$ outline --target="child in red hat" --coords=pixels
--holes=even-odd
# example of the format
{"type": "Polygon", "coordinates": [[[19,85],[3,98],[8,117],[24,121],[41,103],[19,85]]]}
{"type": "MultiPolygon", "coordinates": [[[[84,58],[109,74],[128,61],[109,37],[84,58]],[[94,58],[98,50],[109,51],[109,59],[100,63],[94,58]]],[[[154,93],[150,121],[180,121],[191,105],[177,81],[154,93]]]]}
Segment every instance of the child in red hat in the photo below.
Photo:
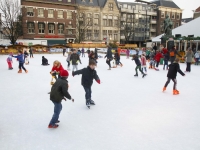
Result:
{"type": "Polygon", "coordinates": [[[81,70],[80,70],[73,72],[72,73],[73,76],[77,75],[82,74],[82,85],[84,89],[86,94],[85,93],[86,103],[87,106],[90,110],[90,105],[95,105],[95,102],[91,99],[91,95],[92,91],[91,92],[91,87],[93,83],[93,79],[95,79],[98,84],[100,84],[100,80],[95,69],[96,65],[96,62],[92,60],[89,61],[89,65],[88,67],[81,70]]]}
{"type": "Polygon", "coordinates": [[[66,101],[65,97],[70,100],[72,100],[73,103],[74,101],[74,99],[72,99],[70,94],[68,92],[68,83],[67,79],[69,75],[69,73],[65,70],[61,70],[60,73],[60,78],[56,80],[56,81],[53,85],[51,89],[50,96],[50,100],[53,102],[54,106],[54,113],[52,118],[49,124],[48,128],[56,128],[60,125],[56,124],[57,123],[61,122],[58,120],[59,118],[60,113],[62,109],[62,106],[61,101],[64,99],[66,101]]]}

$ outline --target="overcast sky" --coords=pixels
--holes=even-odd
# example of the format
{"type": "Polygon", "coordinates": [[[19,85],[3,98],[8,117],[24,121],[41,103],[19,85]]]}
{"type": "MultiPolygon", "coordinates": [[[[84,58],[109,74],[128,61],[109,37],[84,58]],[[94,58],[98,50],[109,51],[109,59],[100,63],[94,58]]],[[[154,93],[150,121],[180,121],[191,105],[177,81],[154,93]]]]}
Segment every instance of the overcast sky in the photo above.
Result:
{"type": "MultiPolygon", "coordinates": [[[[182,10],[183,8],[183,18],[188,18],[193,17],[193,12],[191,11],[197,9],[200,5],[200,0],[173,0],[182,10]]],[[[117,1],[126,2],[133,2],[136,0],[119,0],[117,1]]],[[[153,1],[151,0],[145,0],[148,1],[153,1]]]]}

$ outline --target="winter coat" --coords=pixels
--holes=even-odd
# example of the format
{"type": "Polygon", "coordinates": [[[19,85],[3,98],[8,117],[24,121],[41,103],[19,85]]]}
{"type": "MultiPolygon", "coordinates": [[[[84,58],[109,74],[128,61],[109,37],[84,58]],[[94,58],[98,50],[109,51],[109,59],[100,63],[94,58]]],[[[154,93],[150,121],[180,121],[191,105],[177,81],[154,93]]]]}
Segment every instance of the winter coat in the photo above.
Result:
{"type": "Polygon", "coordinates": [[[42,60],[42,65],[47,65],[48,63],[48,61],[43,55],[42,60]]]}
{"type": "Polygon", "coordinates": [[[162,52],[164,54],[168,53],[168,51],[165,47],[164,49],[163,47],[162,52]]]}
{"type": "Polygon", "coordinates": [[[51,89],[50,96],[50,100],[54,101],[52,102],[60,103],[65,96],[67,99],[71,99],[71,97],[69,93],[68,92],[68,82],[67,80],[63,78],[58,78],[60,79],[57,79],[55,83],[53,85],[51,89]]]}
{"type": "Polygon", "coordinates": [[[120,56],[118,52],[116,52],[114,56],[116,60],[120,60],[120,56]]]}
{"type": "Polygon", "coordinates": [[[71,54],[68,54],[68,56],[66,60],[66,61],[70,61],[71,54]]]}
{"type": "Polygon", "coordinates": [[[72,73],[74,77],[76,75],[82,74],[82,83],[81,81],[82,86],[87,87],[91,87],[93,83],[93,79],[97,80],[95,81],[100,80],[97,74],[96,70],[91,69],[89,66],[88,67],[81,70],[76,71],[72,73]]]}
{"type": "Polygon", "coordinates": [[[83,47],[81,51],[83,53],[85,53],[85,51],[83,47]]]}
{"type": "Polygon", "coordinates": [[[51,71],[61,72],[63,69],[64,71],[64,69],[60,63],[60,66],[56,67],[54,65],[51,71]]]}
{"type": "Polygon", "coordinates": [[[160,59],[163,58],[162,54],[160,52],[155,55],[155,60],[158,62],[160,62],[160,59]]]}
{"type": "Polygon", "coordinates": [[[7,62],[12,62],[12,56],[10,54],[7,59],[7,62]]]}
{"type": "Polygon", "coordinates": [[[98,49],[96,47],[94,53],[95,55],[95,59],[98,59],[98,49]]]}
{"type": "Polygon", "coordinates": [[[138,57],[139,56],[135,56],[132,60],[134,60],[137,66],[141,66],[141,63],[138,57]]]}
{"type": "Polygon", "coordinates": [[[195,58],[199,58],[200,56],[199,52],[196,52],[195,54],[195,58]]]}
{"type": "Polygon", "coordinates": [[[194,54],[191,50],[191,52],[188,51],[186,54],[185,59],[186,57],[186,62],[191,63],[193,58],[194,58],[194,54]]]}
{"type": "Polygon", "coordinates": [[[173,63],[169,65],[169,70],[167,76],[168,78],[175,79],[177,75],[177,71],[178,72],[183,76],[185,75],[180,69],[180,65],[177,63],[173,63]]]}
{"type": "Polygon", "coordinates": [[[73,53],[70,58],[71,62],[72,60],[72,65],[78,65],[78,62],[77,64],[78,60],[81,64],[81,62],[80,58],[78,54],[75,54],[73,53]]]}
{"type": "Polygon", "coordinates": [[[24,63],[24,55],[22,54],[15,56],[11,56],[18,59],[19,63],[24,63]]]}
{"type": "Polygon", "coordinates": [[[108,48],[106,57],[109,59],[112,59],[113,58],[111,48],[108,48]]]}
{"type": "Polygon", "coordinates": [[[146,59],[143,55],[141,58],[141,64],[142,66],[146,66],[146,59]]]}
{"type": "Polygon", "coordinates": [[[29,53],[32,54],[33,53],[32,48],[30,48],[29,53]]]}

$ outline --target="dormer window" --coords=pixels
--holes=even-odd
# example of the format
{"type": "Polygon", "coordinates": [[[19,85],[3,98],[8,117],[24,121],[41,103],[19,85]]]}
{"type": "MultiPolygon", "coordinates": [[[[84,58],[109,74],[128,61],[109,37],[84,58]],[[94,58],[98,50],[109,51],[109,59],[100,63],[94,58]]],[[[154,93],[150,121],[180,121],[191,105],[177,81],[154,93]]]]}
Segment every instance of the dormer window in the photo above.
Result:
{"type": "Polygon", "coordinates": [[[109,3],[108,8],[109,6],[109,11],[113,11],[113,3],[109,3]]]}

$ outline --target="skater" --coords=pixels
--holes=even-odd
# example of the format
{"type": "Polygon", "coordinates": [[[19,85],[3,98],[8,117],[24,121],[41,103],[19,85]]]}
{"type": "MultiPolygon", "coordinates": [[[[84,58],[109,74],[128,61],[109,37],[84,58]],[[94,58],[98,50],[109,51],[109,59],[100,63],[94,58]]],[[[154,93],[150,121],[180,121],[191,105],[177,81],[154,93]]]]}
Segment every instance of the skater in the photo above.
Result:
{"type": "Polygon", "coordinates": [[[185,55],[187,65],[186,70],[186,72],[191,72],[191,66],[193,58],[194,58],[194,54],[191,48],[190,47],[186,53],[186,57],[185,55]]]}
{"type": "Polygon", "coordinates": [[[109,62],[111,62],[113,58],[111,48],[112,47],[108,46],[107,53],[105,57],[106,59],[107,57],[106,62],[108,64],[109,68],[108,70],[111,70],[111,63],[109,62]]]}
{"type": "Polygon", "coordinates": [[[45,66],[49,65],[48,62],[48,61],[43,55],[42,58],[42,65],[45,66]]]}
{"type": "Polygon", "coordinates": [[[199,63],[200,54],[198,50],[195,54],[195,65],[198,65],[199,63]]]}
{"type": "Polygon", "coordinates": [[[27,74],[28,72],[24,66],[24,56],[21,50],[20,49],[17,56],[13,56],[12,54],[12,57],[17,58],[17,59],[19,62],[19,69],[18,73],[22,73],[22,68],[27,74]]]}
{"type": "Polygon", "coordinates": [[[145,55],[146,54],[142,54],[141,59],[141,64],[142,70],[144,73],[144,70],[146,74],[147,72],[146,63],[147,61],[145,55]]]}
{"type": "Polygon", "coordinates": [[[88,56],[88,58],[91,52],[89,48],[87,51],[88,56]]]}
{"type": "Polygon", "coordinates": [[[65,97],[66,98],[68,99],[73,101],[71,102],[74,102],[74,98],[73,100],[68,92],[68,83],[67,79],[69,75],[67,71],[66,70],[62,70],[60,73],[61,78],[57,80],[56,81],[52,87],[51,89],[50,96],[50,100],[53,102],[54,106],[54,113],[50,122],[48,126],[48,128],[56,128],[60,125],[56,124],[60,122],[59,119],[58,121],[60,113],[62,109],[62,106],[61,101],[64,100],[66,101],[65,97]]]}
{"type": "Polygon", "coordinates": [[[31,47],[29,49],[30,59],[31,57],[34,58],[33,55],[33,51],[31,47]]]}
{"type": "Polygon", "coordinates": [[[150,53],[150,64],[149,62],[150,66],[149,64],[149,69],[154,69],[155,67],[155,63],[154,59],[155,55],[153,49],[150,53]]]}
{"type": "Polygon", "coordinates": [[[53,66],[51,72],[50,72],[53,77],[57,80],[57,76],[56,76],[57,74],[59,79],[60,77],[60,73],[63,69],[64,70],[60,62],[56,60],[55,62],[54,60],[53,66]]]}
{"type": "Polygon", "coordinates": [[[118,51],[119,50],[115,50],[114,58],[116,62],[115,61],[116,67],[119,65],[122,67],[123,65],[120,61],[120,55],[118,51]]]}
{"type": "Polygon", "coordinates": [[[169,56],[169,52],[168,52],[164,54],[164,61],[163,70],[165,70],[165,66],[166,66],[166,70],[168,70],[168,66],[169,56]]]}
{"type": "Polygon", "coordinates": [[[155,70],[158,71],[159,71],[159,67],[158,69],[160,62],[161,58],[163,58],[162,53],[161,55],[160,51],[157,51],[155,56],[156,66],[155,70]]]}
{"type": "Polygon", "coordinates": [[[82,85],[85,91],[86,105],[89,109],[90,107],[90,105],[95,105],[95,102],[91,99],[91,95],[92,91],[91,88],[93,83],[93,79],[95,79],[98,84],[100,84],[100,80],[95,69],[96,65],[96,62],[91,60],[90,62],[89,60],[89,65],[88,67],[81,70],[80,70],[73,72],[72,73],[73,76],[82,74],[82,85]]]}
{"type": "Polygon", "coordinates": [[[28,55],[25,55],[25,60],[24,58],[25,62],[25,65],[29,65],[29,60],[28,55]]]}
{"type": "Polygon", "coordinates": [[[82,64],[80,59],[79,55],[78,55],[76,50],[74,50],[73,53],[70,58],[70,61],[72,61],[72,65],[73,67],[72,71],[76,70],[74,69],[78,70],[78,63],[77,63],[79,60],[80,64],[82,64]]]}
{"type": "Polygon", "coordinates": [[[166,89],[171,80],[174,82],[173,91],[173,95],[177,95],[179,94],[179,90],[178,92],[176,85],[177,87],[177,79],[176,81],[177,72],[179,72],[182,76],[186,76],[185,75],[180,69],[179,60],[179,58],[176,58],[174,63],[170,64],[169,66],[169,70],[167,75],[168,79],[163,89],[163,92],[167,90],[166,89]]]}
{"type": "Polygon", "coordinates": [[[8,70],[12,70],[13,69],[12,65],[13,61],[12,60],[12,55],[14,54],[10,53],[7,59],[8,69],[8,70]]]}
{"type": "Polygon", "coordinates": [[[70,71],[70,59],[72,54],[71,50],[69,53],[68,51],[68,56],[66,60],[68,64],[67,67],[68,69],[66,70],[70,71]]]}
{"type": "Polygon", "coordinates": [[[127,59],[129,59],[130,54],[130,50],[128,49],[127,48],[126,53],[127,59]]]}
{"type": "Polygon", "coordinates": [[[66,49],[64,47],[63,50],[63,56],[66,57],[65,54],[66,53],[66,49]]]}
{"type": "Polygon", "coordinates": [[[81,53],[82,53],[82,57],[85,57],[85,52],[84,48],[82,48],[81,53]]]}
{"type": "Polygon", "coordinates": [[[176,57],[177,54],[179,57],[182,57],[177,51],[175,46],[173,46],[171,50],[170,48],[169,55],[170,53],[170,59],[171,65],[173,63],[176,57]]]}
{"type": "Polygon", "coordinates": [[[141,69],[141,63],[138,57],[138,55],[133,55],[132,61],[133,60],[134,60],[136,64],[136,69],[135,67],[136,74],[133,76],[138,77],[138,70],[137,72],[138,68],[141,73],[142,73],[143,77],[142,75],[143,79],[146,75],[141,69]]]}

